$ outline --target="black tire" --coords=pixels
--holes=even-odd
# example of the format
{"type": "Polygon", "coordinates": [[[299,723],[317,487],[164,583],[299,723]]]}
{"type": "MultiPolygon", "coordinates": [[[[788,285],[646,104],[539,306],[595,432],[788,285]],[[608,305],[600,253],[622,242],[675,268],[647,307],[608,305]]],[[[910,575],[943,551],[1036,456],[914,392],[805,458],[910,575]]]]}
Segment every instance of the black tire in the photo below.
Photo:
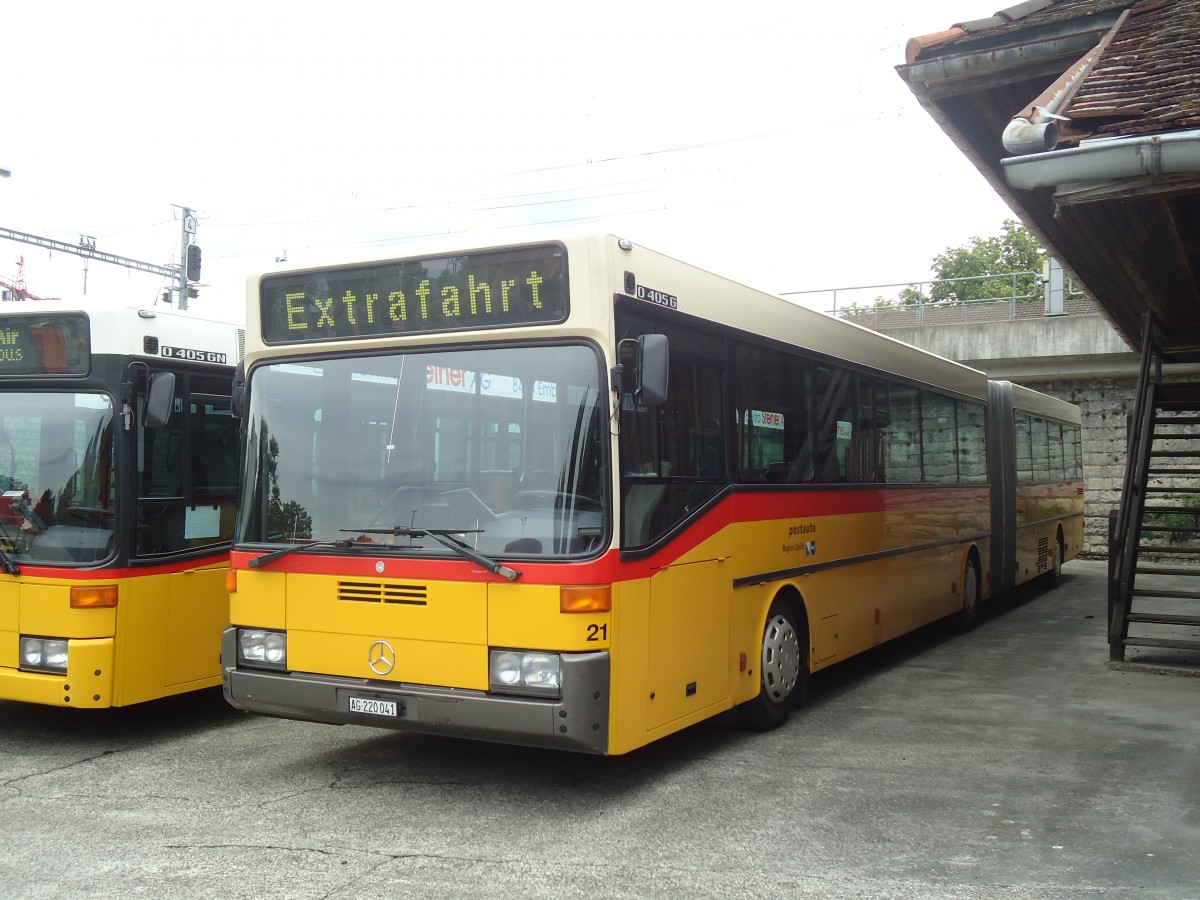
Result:
{"type": "Polygon", "coordinates": [[[981,587],[981,580],[978,561],[975,553],[970,553],[965,566],[962,590],[963,604],[962,609],[955,615],[955,620],[961,630],[965,631],[974,628],[980,621],[982,608],[981,587]]]}
{"type": "Polygon", "coordinates": [[[797,625],[797,615],[791,604],[778,597],[772,603],[764,626],[760,660],[760,691],[758,695],[738,708],[738,724],[743,727],[761,731],[771,730],[787,722],[792,706],[802,706],[807,702],[808,688],[808,641],[806,624],[797,625]]]}
{"type": "Polygon", "coordinates": [[[1044,579],[1047,586],[1051,588],[1057,588],[1062,582],[1062,569],[1064,561],[1065,551],[1063,537],[1061,531],[1056,536],[1055,556],[1054,563],[1051,569],[1045,574],[1044,579]]]}

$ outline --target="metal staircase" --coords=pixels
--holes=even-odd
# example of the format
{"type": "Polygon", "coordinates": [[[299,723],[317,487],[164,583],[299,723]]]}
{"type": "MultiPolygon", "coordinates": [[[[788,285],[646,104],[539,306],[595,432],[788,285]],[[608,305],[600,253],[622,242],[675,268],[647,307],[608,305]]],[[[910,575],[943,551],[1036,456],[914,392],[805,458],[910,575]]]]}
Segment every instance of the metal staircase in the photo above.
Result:
{"type": "Polygon", "coordinates": [[[1128,648],[1138,648],[1139,660],[1200,666],[1200,383],[1162,384],[1158,333],[1148,318],[1144,324],[1141,372],[1130,429],[1127,464],[1121,501],[1110,532],[1109,627],[1110,660],[1125,662],[1128,648]]]}

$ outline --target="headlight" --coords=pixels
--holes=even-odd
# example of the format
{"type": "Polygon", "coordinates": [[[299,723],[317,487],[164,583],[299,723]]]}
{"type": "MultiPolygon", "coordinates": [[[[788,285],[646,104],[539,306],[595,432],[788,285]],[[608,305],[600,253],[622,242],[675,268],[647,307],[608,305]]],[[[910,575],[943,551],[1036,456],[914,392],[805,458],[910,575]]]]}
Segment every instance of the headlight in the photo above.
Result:
{"type": "Polygon", "coordinates": [[[68,665],[68,640],[64,639],[20,636],[20,668],[65,675],[68,665]]]}
{"type": "Polygon", "coordinates": [[[559,697],[561,692],[561,658],[556,654],[539,651],[492,650],[490,654],[490,689],[497,692],[559,697]]]}
{"type": "Polygon", "coordinates": [[[287,669],[286,633],[282,632],[257,629],[238,629],[238,664],[252,667],[278,669],[287,669]]]}

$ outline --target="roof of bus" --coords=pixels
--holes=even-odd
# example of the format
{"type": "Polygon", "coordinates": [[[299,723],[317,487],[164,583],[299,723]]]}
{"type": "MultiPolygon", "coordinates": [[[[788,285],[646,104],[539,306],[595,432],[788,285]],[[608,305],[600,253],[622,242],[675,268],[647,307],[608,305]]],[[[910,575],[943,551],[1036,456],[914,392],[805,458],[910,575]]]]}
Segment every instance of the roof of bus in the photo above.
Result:
{"type": "MultiPolygon", "coordinates": [[[[574,228],[552,230],[540,228],[465,235],[448,235],[349,258],[297,260],[249,276],[247,286],[247,324],[251,329],[260,321],[257,300],[261,279],[272,275],[373,264],[385,261],[446,256],[507,247],[559,243],[566,247],[572,282],[592,283],[600,276],[611,280],[600,286],[598,299],[610,302],[615,294],[626,294],[627,273],[632,273],[638,286],[669,297],[678,312],[816,352],[888,375],[936,386],[982,400],[987,397],[987,376],[980,371],[839,318],[804,307],[768,291],[756,289],[610,233],[574,228]]],[[[1053,414],[1064,419],[1068,414],[1061,410],[1053,414]]],[[[461,334],[447,339],[462,340],[461,334]]]]}
{"type": "Polygon", "coordinates": [[[987,397],[987,378],[984,373],[856,324],[799,305],[780,296],[742,284],[632,243],[628,250],[613,237],[614,252],[623,254],[619,268],[632,271],[639,283],[676,297],[679,311],[725,325],[891,375],[956,391],[981,400],[987,397]]]}
{"type": "Polygon", "coordinates": [[[150,357],[164,356],[163,348],[180,349],[222,355],[226,365],[235,365],[244,350],[244,329],[234,323],[217,321],[195,313],[157,306],[147,307],[125,302],[106,300],[82,300],[53,299],[0,302],[0,320],[9,315],[27,315],[38,316],[77,312],[89,316],[91,352],[95,354],[114,354],[150,357]]]}
{"type": "Polygon", "coordinates": [[[1012,384],[1013,396],[1013,405],[1015,409],[1076,424],[1081,424],[1081,412],[1075,404],[1049,396],[1018,384],[1012,384]]]}

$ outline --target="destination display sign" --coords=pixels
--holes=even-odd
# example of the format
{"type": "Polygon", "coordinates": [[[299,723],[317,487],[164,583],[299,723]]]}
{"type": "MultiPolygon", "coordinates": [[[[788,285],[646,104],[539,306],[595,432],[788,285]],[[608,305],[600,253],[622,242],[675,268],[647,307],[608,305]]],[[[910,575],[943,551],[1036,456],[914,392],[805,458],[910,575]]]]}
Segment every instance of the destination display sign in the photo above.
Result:
{"type": "Polygon", "coordinates": [[[395,335],[563,322],[568,314],[567,260],[564,247],[554,244],[423,259],[413,259],[265,277],[260,290],[263,340],[268,343],[367,338],[395,335]]]}
{"type": "Polygon", "coordinates": [[[90,329],[88,317],[83,313],[60,313],[48,314],[26,313],[0,314],[0,377],[54,374],[71,375],[86,375],[89,370],[90,344],[90,329]]]}

